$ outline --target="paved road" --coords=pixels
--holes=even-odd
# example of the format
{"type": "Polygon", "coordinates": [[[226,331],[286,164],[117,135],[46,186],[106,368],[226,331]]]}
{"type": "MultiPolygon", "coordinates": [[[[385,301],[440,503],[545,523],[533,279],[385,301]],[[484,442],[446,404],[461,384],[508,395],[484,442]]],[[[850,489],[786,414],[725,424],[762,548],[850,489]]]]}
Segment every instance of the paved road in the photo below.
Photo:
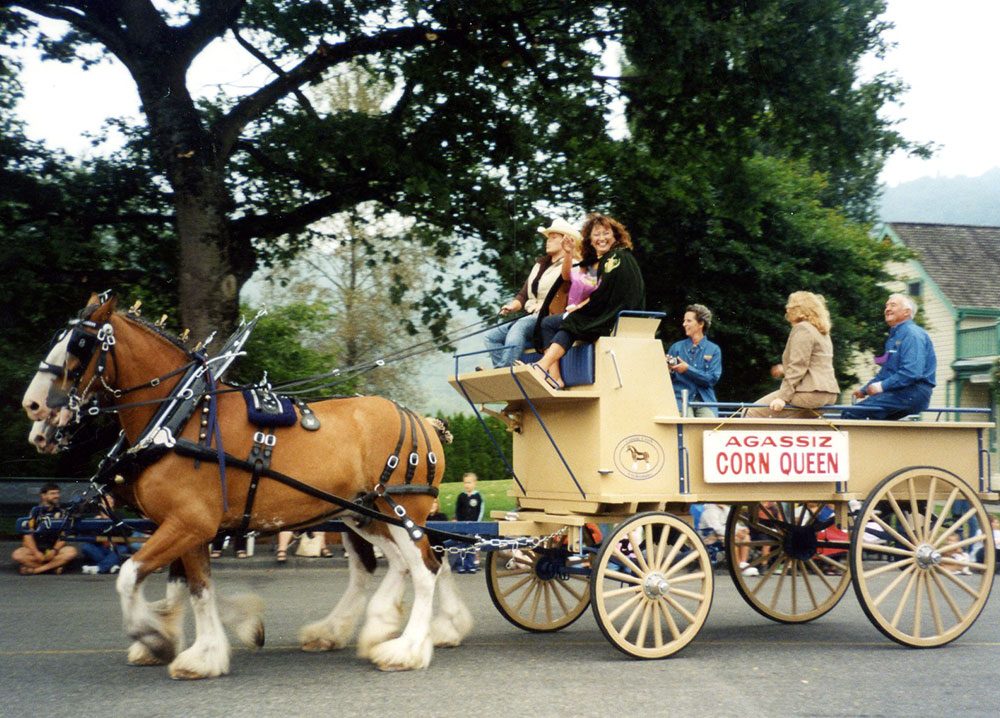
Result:
{"type": "MultiPolygon", "coordinates": [[[[352,715],[457,717],[518,716],[688,716],[699,718],[730,716],[996,716],[1000,711],[1000,599],[994,597],[976,624],[961,639],[941,649],[909,650],[886,640],[866,619],[850,590],[836,610],[809,625],[785,626],[764,619],[743,603],[726,576],[720,575],[709,619],[696,640],[675,657],[661,661],[638,661],[624,656],[606,642],[589,612],[567,630],[550,634],[528,634],[513,627],[492,607],[482,574],[457,577],[478,623],[464,647],[437,651],[432,666],[425,671],[385,675],[348,652],[310,655],[297,650],[294,639],[298,625],[324,616],[339,595],[347,571],[342,560],[296,559],[279,568],[268,555],[241,562],[224,558],[215,573],[221,590],[230,594],[252,589],[267,601],[267,647],[260,652],[236,651],[230,676],[211,681],[173,682],[164,669],[127,667],[113,578],[101,576],[19,577],[6,559],[12,545],[0,544],[0,716],[102,716],[198,717],[352,715]]],[[[163,575],[151,577],[146,595],[162,596],[163,575]]]]}

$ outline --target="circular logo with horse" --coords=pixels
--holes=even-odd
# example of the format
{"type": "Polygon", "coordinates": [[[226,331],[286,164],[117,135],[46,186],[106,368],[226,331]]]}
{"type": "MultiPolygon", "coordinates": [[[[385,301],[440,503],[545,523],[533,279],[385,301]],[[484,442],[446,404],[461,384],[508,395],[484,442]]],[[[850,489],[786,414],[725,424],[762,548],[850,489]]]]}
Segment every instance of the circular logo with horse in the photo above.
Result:
{"type": "Polygon", "coordinates": [[[614,459],[616,467],[623,475],[634,480],[645,480],[653,477],[661,470],[664,460],[664,453],[661,446],[652,438],[644,435],[633,435],[625,438],[618,443],[614,453],[614,459]]]}

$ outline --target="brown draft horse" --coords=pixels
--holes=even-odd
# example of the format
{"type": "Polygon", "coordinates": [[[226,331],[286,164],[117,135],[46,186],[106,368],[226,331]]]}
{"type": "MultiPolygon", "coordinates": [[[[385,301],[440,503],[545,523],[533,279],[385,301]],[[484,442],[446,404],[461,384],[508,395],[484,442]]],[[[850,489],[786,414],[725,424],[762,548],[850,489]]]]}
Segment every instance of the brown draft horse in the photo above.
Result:
{"type": "MultiPolygon", "coordinates": [[[[208,543],[220,529],[239,528],[246,503],[251,474],[233,466],[227,467],[224,498],[218,463],[202,462],[169,451],[111,492],[159,525],[140,550],[122,566],[117,583],[126,632],[133,640],[127,659],[135,665],[169,665],[170,677],[187,679],[219,676],[229,672],[230,648],[224,626],[249,646],[264,643],[260,599],[219,600],[210,578],[208,543]],[[151,573],[171,565],[165,599],[152,605],[143,598],[142,581],[151,573]],[[185,649],[182,632],[185,588],[189,592],[195,618],[196,641],[185,649]]],[[[151,386],[152,381],[186,365],[190,356],[179,343],[147,323],[115,311],[114,297],[103,302],[95,295],[82,314],[90,328],[66,332],[52,347],[24,396],[23,407],[35,423],[32,434],[48,432],[36,422],[55,424],[67,421],[64,398],[76,385],[82,399],[99,391],[124,408],[117,414],[126,437],[133,447],[159,405],[147,402],[169,396],[180,375],[151,386]],[[98,354],[80,360],[68,345],[71,337],[95,330],[113,335],[113,354],[99,377],[98,354]],[[126,395],[115,393],[139,387],[126,395]]],[[[472,627],[471,614],[461,601],[446,562],[441,565],[425,537],[415,543],[401,526],[346,518],[345,524],[381,549],[389,562],[387,574],[370,601],[358,641],[358,654],[385,671],[428,667],[435,645],[458,645],[472,627]],[[413,582],[413,606],[404,629],[402,603],[407,573],[413,582]],[[432,600],[437,583],[440,587],[439,615],[432,616],[432,600]]],[[[296,426],[274,429],[275,442],[271,468],[330,494],[349,499],[374,490],[400,435],[401,419],[395,403],[373,396],[320,401],[311,405],[322,427],[310,432],[296,426]]],[[[307,526],[333,514],[337,507],[266,477],[260,479],[248,529],[271,533],[286,527],[307,526]]],[[[343,597],[324,619],[302,627],[299,637],[304,650],[333,650],[347,644],[362,613],[368,577],[357,548],[347,541],[351,579],[343,597]]],[[[248,422],[245,403],[240,393],[218,393],[217,412],[224,450],[233,457],[247,457],[257,428],[248,422]]],[[[422,419],[430,428],[426,431],[410,422],[405,445],[409,449],[415,433],[422,458],[430,451],[440,458],[432,484],[437,484],[444,471],[442,444],[432,423],[422,419]]],[[[410,518],[423,526],[433,498],[427,493],[401,494],[394,498],[410,518]]],[[[196,442],[200,430],[199,413],[187,423],[181,435],[196,442]]],[[[416,466],[412,483],[427,482],[429,465],[425,459],[416,466]]],[[[400,484],[408,464],[404,455],[387,484],[400,484]]],[[[374,508],[392,514],[384,499],[378,499],[374,508]]],[[[35,438],[40,450],[52,444],[35,438]]]]}

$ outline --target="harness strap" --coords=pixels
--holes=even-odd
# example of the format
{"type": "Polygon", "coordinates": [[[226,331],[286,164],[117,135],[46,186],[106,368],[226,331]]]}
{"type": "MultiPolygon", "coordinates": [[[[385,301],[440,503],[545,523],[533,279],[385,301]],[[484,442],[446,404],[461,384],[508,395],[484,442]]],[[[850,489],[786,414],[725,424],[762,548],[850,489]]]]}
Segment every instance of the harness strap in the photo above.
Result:
{"type": "Polygon", "coordinates": [[[398,465],[399,461],[399,455],[405,436],[405,419],[401,407],[393,401],[393,403],[399,415],[401,425],[398,440],[394,451],[388,458],[379,480],[379,485],[385,485],[398,465]]]}
{"type": "MultiPolygon", "coordinates": [[[[261,468],[260,474],[308,495],[369,518],[378,520],[398,526],[404,526],[404,521],[394,515],[384,514],[355,501],[351,501],[322,490],[270,468],[261,468]]],[[[180,438],[171,449],[177,454],[191,458],[199,457],[207,461],[217,461],[220,455],[214,450],[208,449],[188,439],[180,438]]],[[[381,486],[384,493],[381,497],[397,493],[419,493],[437,497],[438,489],[432,486],[381,486]],[[398,491],[405,488],[409,490],[398,491]]],[[[232,467],[252,473],[253,467],[246,461],[225,453],[225,461],[232,467]]],[[[420,530],[422,537],[424,529],[413,525],[420,530]]]]}
{"type": "Polygon", "coordinates": [[[421,429],[427,449],[427,457],[428,467],[427,484],[432,486],[434,479],[437,461],[436,455],[431,448],[430,438],[425,423],[420,417],[416,417],[416,422],[421,429]]]}
{"type": "Polygon", "coordinates": [[[418,443],[415,422],[413,412],[409,409],[404,407],[405,416],[409,419],[411,438],[411,450],[408,459],[408,464],[404,479],[404,483],[408,485],[411,483],[416,469],[419,464],[418,443]]]}
{"type": "Polygon", "coordinates": [[[242,520],[239,529],[240,534],[246,533],[251,519],[253,506],[262,471],[269,468],[273,451],[276,441],[273,431],[273,427],[268,427],[267,432],[257,431],[253,437],[253,444],[247,461],[252,465],[251,478],[242,520]]]}

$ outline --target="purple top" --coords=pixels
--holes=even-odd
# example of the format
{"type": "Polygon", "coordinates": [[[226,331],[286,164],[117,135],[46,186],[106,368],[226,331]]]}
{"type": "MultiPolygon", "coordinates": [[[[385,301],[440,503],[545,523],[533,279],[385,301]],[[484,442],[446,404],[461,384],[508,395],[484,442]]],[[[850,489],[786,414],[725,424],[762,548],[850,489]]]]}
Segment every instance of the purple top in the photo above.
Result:
{"type": "Polygon", "coordinates": [[[579,267],[573,267],[571,271],[570,286],[568,297],[567,305],[578,305],[588,298],[591,293],[599,286],[600,281],[596,274],[596,263],[589,268],[595,271],[592,273],[579,267]]]}

